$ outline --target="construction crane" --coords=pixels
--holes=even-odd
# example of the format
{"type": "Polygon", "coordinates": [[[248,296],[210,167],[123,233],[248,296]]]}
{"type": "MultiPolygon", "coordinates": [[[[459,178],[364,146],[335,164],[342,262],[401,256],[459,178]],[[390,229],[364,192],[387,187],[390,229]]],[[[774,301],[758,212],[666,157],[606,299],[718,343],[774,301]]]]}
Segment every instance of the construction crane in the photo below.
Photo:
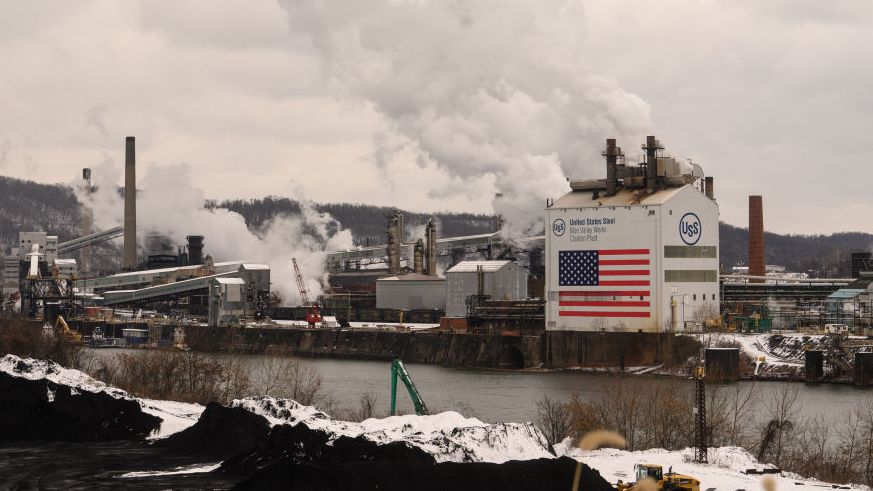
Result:
{"type": "Polygon", "coordinates": [[[310,328],[314,328],[318,324],[322,322],[322,319],[317,302],[310,302],[308,291],[298,265],[296,258],[292,258],[293,268],[294,268],[297,285],[302,304],[306,309],[306,320],[310,328]]]}
{"type": "Polygon", "coordinates": [[[412,401],[417,415],[425,415],[429,414],[427,407],[416,388],[404,366],[400,359],[393,359],[391,367],[391,398],[390,415],[396,415],[396,404],[397,382],[398,377],[403,382],[412,401]]]}

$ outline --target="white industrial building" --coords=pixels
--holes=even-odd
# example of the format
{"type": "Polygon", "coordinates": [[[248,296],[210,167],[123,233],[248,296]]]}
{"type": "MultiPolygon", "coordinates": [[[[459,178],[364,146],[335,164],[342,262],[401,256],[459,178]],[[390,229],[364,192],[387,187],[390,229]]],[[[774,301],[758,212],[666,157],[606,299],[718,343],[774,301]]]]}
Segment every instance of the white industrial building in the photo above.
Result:
{"type": "Polygon", "coordinates": [[[18,254],[18,248],[12,248],[10,255],[2,256],[2,265],[3,269],[0,278],[3,298],[8,298],[10,295],[19,291],[19,278],[20,264],[18,254]]]}
{"type": "Polygon", "coordinates": [[[607,179],[571,181],[571,191],[546,208],[546,329],[551,330],[656,332],[698,329],[705,322],[719,315],[719,208],[713,197],[712,178],[704,178],[698,165],[682,173],[682,164],[660,155],[661,145],[651,136],[645,146],[647,162],[658,162],[653,166],[627,166],[617,163],[623,156],[612,140],[607,140],[607,179]]]}
{"type": "Polygon", "coordinates": [[[473,295],[477,295],[481,286],[481,292],[492,300],[519,300],[527,298],[527,283],[529,274],[527,270],[508,260],[489,260],[485,261],[463,261],[449,269],[446,273],[446,317],[465,317],[467,313],[467,299],[473,295]]]}
{"type": "Polygon", "coordinates": [[[50,265],[57,257],[58,247],[58,237],[54,235],[48,235],[44,232],[19,232],[19,259],[22,263],[28,260],[28,256],[32,251],[33,244],[38,244],[39,262],[45,262],[50,265]]]}
{"type": "Polygon", "coordinates": [[[446,279],[439,277],[412,272],[407,274],[397,275],[376,280],[376,305],[378,309],[413,310],[443,310],[446,306],[446,279]]]}
{"type": "Polygon", "coordinates": [[[71,280],[78,278],[78,266],[76,260],[71,258],[58,258],[53,261],[53,269],[56,269],[59,278],[71,280]]]}

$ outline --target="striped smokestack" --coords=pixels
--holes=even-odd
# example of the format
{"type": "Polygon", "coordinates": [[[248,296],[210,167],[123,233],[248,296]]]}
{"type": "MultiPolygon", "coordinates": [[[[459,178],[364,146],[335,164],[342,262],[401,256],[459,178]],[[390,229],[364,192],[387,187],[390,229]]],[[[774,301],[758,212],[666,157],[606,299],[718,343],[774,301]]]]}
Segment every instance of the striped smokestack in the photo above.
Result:
{"type": "MultiPolygon", "coordinates": [[[[758,195],[749,196],[749,252],[748,257],[749,275],[754,276],[764,276],[765,272],[763,215],[762,196],[758,195]]],[[[763,282],[763,280],[755,280],[752,282],[763,282]]]]}
{"type": "Polygon", "coordinates": [[[135,160],[135,137],[129,136],[126,139],[125,166],[124,232],[123,241],[123,265],[124,269],[131,270],[135,269],[137,265],[136,222],[136,183],[135,160]]]}

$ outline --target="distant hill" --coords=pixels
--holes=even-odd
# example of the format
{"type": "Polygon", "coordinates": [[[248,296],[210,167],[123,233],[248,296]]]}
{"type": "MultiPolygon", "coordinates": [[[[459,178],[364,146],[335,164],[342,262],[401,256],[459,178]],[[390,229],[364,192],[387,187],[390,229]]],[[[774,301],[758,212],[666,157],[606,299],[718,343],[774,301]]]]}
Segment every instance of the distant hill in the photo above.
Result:
{"type": "MultiPolygon", "coordinates": [[[[59,235],[61,242],[77,236],[80,224],[79,211],[80,206],[70,188],[62,185],[49,185],[0,176],[0,245],[10,246],[16,243],[19,230],[42,230],[59,235]]],[[[847,276],[849,272],[849,254],[853,252],[873,250],[873,234],[848,232],[829,235],[784,235],[765,233],[766,263],[785,266],[789,271],[808,272],[815,276],[847,276]]],[[[386,217],[394,208],[358,204],[316,204],[317,210],[329,213],[351,232],[356,243],[362,245],[384,243],[386,217]]],[[[406,227],[422,226],[431,215],[438,219],[440,236],[463,236],[490,232],[497,229],[497,218],[491,215],[463,213],[441,213],[429,214],[403,211],[406,227]]],[[[242,215],[250,227],[255,228],[279,213],[294,215],[300,213],[300,203],[287,198],[267,197],[262,199],[209,201],[204,206],[230,209],[242,215]]],[[[748,231],[722,222],[720,228],[721,261],[724,269],[747,263],[748,231]]],[[[114,254],[111,243],[107,243],[103,252],[110,257],[114,254]]]]}
{"type": "MultiPolygon", "coordinates": [[[[317,211],[328,213],[342,224],[344,228],[351,231],[357,245],[381,244],[385,242],[386,226],[386,217],[395,209],[388,207],[378,207],[370,205],[339,203],[315,204],[317,211]]],[[[497,229],[497,218],[491,215],[463,213],[436,213],[432,214],[411,212],[402,210],[405,228],[424,226],[429,218],[434,217],[438,220],[438,228],[440,236],[464,236],[492,232],[497,229]]],[[[287,198],[267,197],[262,199],[214,201],[207,202],[208,207],[226,208],[242,215],[250,227],[257,227],[273,216],[283,213],[293,215],[300,213],[300,204],[287,198]]]]}
{"type": "MultiPolygon", "coordinates": [[[[873,251],[873,235],[860,232],[845,232],[828,235],[782,235],[765,232],[765,263],[784,266],[789,271],[810,273],[813,277],[848,277],[850,273],[850,253],[855,252],[873,251]]],[[[748,229],[740,228],[720,222],[721,262],[724,268],[746,264],[748,255],[748,229]]]]}

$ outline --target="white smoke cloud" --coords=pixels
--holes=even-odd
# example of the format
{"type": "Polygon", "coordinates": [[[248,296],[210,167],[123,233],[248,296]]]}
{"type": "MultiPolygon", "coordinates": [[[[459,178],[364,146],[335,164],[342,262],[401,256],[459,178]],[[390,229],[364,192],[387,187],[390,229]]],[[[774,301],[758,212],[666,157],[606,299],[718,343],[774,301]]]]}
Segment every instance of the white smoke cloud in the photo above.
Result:
{"type": "MultiPolygon", "coordinates": [[[[204,253],[212,256],[215,261],[242,260],[270,264],[272,289],[280,294],[286,304],[294,304],[300,301],[292,271],[291,258],[296,257],[312,297],[322,292],[322,284],[326,282],[325,263],[326,251],[352,247],[351,231],[344,230],[330,215],[318,212],[310,201],[301,200],[301,216],[275,216],[256,231],[249,230],[240,214],[224,209],[208,210],[203,207],[206,197],[203,191],[195,186],[189,167],[183,164],[150,166],[138,184],[137,207],[138,237],[141,243],[147,233],[158,233],[168,237],[177,245],[185,244],[187,235],[204,235],[204,253]]],[[[122,224],[123,200],[116,190],[121,176],[121,170],[108,162],[95,167],[93,177],[98,190],[89,195],[80,183],[74,187],[79,200],[94,211],[94,223],[101,230],[122,224]]]]}
{"type": "MultiPolygon", "coordinates": [[[[407,140],[404,150],[414,149],[420,166],[434,163],[449,173],[453,180],[477,183],[479,193],[494,194],[493,210],[503,216],[506,235],[516,237],[541,231],[544,202],[569,190],[565,176],[584,177],[603,174],[600,153],[605,137],[615,137],[625,142],[641,142],[641,136],[651,129],[650,107],[640,97],[626,92],[609,79],[589,73],[580,54],[585,35],[585,19],[581,2],[570,0],[482,0],[474,2],[422,0],[354,0],[325,2],[318,0],[279,0],[287,14],[292,34],[300,41],[298,49],[310,49],[321,59],[323,82],[339,95],[371,104],[387,120],[389,129],[407,140]]],[[[375,139],[377,161],[389,160],[398,149],[379,147],[391,138],[375,139]]],[[[460,185],[455,194],[470,194],[466,185],[460,185]]],[[[438,195],[448,195],[451,190],[431,190],[438,195]]]]}

